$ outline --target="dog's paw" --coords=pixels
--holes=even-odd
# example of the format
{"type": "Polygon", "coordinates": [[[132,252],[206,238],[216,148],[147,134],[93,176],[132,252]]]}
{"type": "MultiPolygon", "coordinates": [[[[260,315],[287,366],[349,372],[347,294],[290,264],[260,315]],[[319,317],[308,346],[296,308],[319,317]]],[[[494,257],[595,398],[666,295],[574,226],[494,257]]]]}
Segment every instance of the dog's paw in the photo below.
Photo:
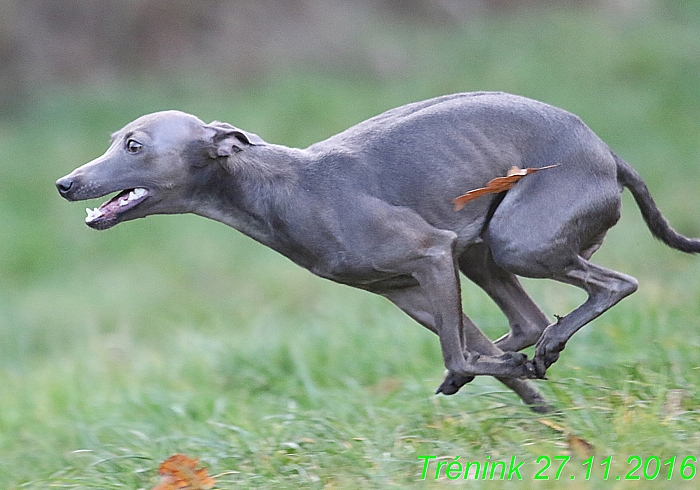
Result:
{"type": "Polygon", "coordinates": [[[538,379],[546,379],[546,370],[557,361],[561,352],[566,347],[564,343],[544,338],[543,336],[537,344],[535,356],[528,364],[530,369],[538,379]]]}
{"type": "Polygon", "coordinates": [[[528,359],[525,354],[516,352],[507,352],[497,357],[497,358],[503,362],[508,371],[505,377],[527,379],[538,379],[537,373],[532,366],[532,361],[528,359]]]}
{"type": "Polygon", "coordinates": [[[504,352],[504,353],[496,357],[496,359],[501,360],[503,363],[513,367],[519,367],[525,364],[528,360],[526,355],[522,353],[518,352],[504,352]]]}
{"type": "Polygon", "coordinates": [[[536,357],[532,358],[534,359],[528,361],[524,366],[525,372],[522,378],[529,379],[538,379],[547,380],[546,373],[546,368],[542,362],[542,360],[536,357]]]}
{"type": "Polygon", "coordinates": [[[445,378],[441,384],[436,391],[436,394],[452,395],[458,392],[462,386],[474,380],[474,376],[464,376],[460,375],[447,371],[445,378]]]}

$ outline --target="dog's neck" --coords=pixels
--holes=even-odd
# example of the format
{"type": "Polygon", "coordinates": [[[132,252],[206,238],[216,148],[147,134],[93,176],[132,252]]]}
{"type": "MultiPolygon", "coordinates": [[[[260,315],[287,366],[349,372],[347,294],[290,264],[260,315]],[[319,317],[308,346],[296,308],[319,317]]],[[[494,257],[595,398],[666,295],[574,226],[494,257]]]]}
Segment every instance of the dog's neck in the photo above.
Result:
{"type": "Polygon", "coordinates": [[[274,239],[278,239],[280,216],[290,204],[290,195],[300,191],[299,182],[300,171],[310,158],[308,152],[279,145],[266,144],[248,147],[221,161],[221,166],[211,176],[204,191],[196,198],[193,213],[221,222],[234,228],[268,246],[274,247],[274,239]]]}

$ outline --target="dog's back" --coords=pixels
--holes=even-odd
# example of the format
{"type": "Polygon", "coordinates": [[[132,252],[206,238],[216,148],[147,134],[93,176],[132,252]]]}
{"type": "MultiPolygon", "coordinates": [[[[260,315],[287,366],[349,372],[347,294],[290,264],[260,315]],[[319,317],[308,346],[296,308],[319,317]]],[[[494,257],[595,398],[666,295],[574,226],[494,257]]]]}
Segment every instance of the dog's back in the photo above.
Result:
{"type": "MultiPolygon", "coordinates": [[[[449,95],[411,104],[391,110],[360,123],[306,149],[314,156],[305,171],[304,181],[343,182],[334,187],[334,201],[347,208],[360,196],[368,194],[392,205],[409,207],[417,212],[433,226],[455,231],[465,244],[474,240],[484,224],[484,218],[496,196],[486,197],[471,203],[463,211],[455,212],[451,200],[465,192],[482,186],[495,177],[504,176],[513,165],[523,168],[568,163],[570,153],[578,148],[594,148],[602,157],[569,163],[587,166],[575,171],[593,174],[605,173],[614,176],[615,164],[606,146],[577,116],[558,108],[523,97],[501,93],[479,93],[449,95]]],[[[527,178],[535,188],[542,177],[535,175],[527,178]]],[[[574,170],[557,170],[558,177],[574,170]]]]}

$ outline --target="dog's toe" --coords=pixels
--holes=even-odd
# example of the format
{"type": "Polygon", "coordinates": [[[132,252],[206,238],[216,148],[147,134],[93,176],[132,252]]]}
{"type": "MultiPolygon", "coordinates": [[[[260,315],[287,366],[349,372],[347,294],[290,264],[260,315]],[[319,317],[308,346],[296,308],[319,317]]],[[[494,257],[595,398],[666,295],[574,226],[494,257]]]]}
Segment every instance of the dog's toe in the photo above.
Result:
{"type": "Polygon", "coordinates": [[[546,373],[547,368],[542,358],[536,356],[532,360],[527,362],[526,367],[528,373],[528,377],[535,379],[540,379],[547,380],[546,373]]]}

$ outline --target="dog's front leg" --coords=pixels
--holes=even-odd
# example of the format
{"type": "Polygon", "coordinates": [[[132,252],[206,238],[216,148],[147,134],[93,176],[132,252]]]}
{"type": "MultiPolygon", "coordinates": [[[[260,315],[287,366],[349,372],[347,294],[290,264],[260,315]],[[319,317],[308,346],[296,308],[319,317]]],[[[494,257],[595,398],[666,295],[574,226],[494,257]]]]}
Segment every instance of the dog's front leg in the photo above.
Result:
{"type": "Polygon", "coordinates": [[[416,285],[380,292],[418,322],[438,335],[445,365],[451,374],[462,377],[481,375],[515,378],[526,377],[531,374],[525,367],[526,356],[512,352],[505,355],[462,313],[459,279],[453,252],[454,234],[449,232],[440,232],[436,231],[432,237],[423,237],[422,243],[426,244],[430,238],[430,245],[414,251],[413,257],[401,263],[402,272],[407,272],[417,281],[416,285]]]}
{"type": "MultiPolygon", "coordinates": [[[[464,361],[469,374],[465,375],[449,371],[438,391],[445,394],[454,394],[469,380],[478,374],[493,374],[492,371],[504,372],[513,368],[518,374],[522,374],[522,362],[526,359],[522,354],[502,353],[460,310],[460,314],[464,326],[462,338],[473,354],[464,361]],[[484,372],[487,365],[491,368],[489,373],[484,372]]],[[[439,334],[435,322],[435,315],[431,312],[433,305],[424,287],[420,285],[382,293],[410,316],[427,328],[434,332],[439,334]]],[[[534,411],[541,413],[549,411],[550,407],[540,393],[526,380],[509,377],[495,376],[498,380],[512,390],[534,411]]]]}
{"type": "Polygon", "coordinates": [[[516,353],[503,354],[462,312],[460,285],[455,250],[457,235],[453,232],[434,228],[409,209],[386,205],[370,199],[371,206],[365,214],[360,199],[357,212],[363,216],[361,233],[355,233],[351,239],[340,240],[355,253],[346,255],[345,274],[349,268],[355,277],[363,277],[361,287],[386,297],[419,323],[439,336],[444,362],[449,372],[448,379],[456,381],[448,390],[444,382],[443,387],[446,394],[456,393],[465,378],[480,375],[494,376],[513,390],[535,411],[545,410],[546,403],[540,394],[525,380],[516,378],[532,376],[530,370],[526,369],[526,357],[516,353]],[[375,280],[366,282],[373,275],[375,280]],[[351,262],[347,257],[355,258],[351,262]]]}

